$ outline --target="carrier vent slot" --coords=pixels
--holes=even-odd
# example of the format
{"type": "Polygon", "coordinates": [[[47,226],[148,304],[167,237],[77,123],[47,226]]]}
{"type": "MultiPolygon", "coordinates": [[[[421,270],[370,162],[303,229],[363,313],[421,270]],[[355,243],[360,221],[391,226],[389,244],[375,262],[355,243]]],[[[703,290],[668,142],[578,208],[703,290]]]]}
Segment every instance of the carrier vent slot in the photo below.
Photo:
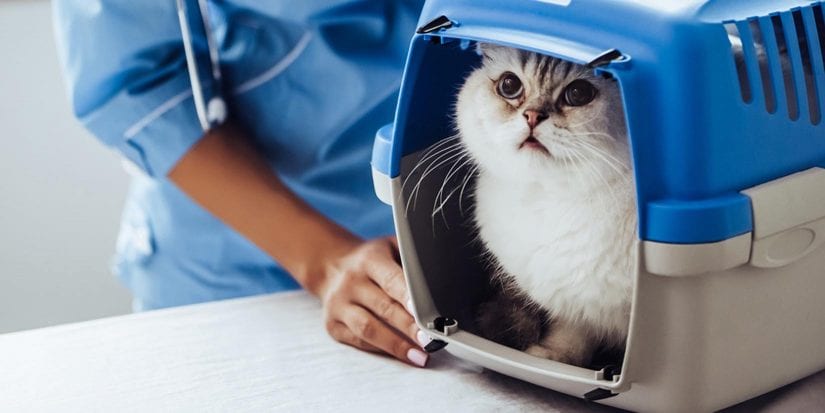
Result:
{"type": "Polygon", "coordinates": [[[725,28],[727,32],[733,54],[735,66],[738,76],[742,98],[744,102],[749,103],[753,100],[745,58],[743,40],[735,23],[726,23],[725,28]]]}
{"type": "Polygon", "coordinates": [[[760,17],[752,17],[743,20],[727,22],[723,24],[728,37],[734,61],[742,99],[746,103],[758,102],[763,95],[765,110],[773,115],[781,109],[779,105],[786,105],[788,118],[795,121],[807,115],[812,124],[817,125],[822,122],[825,108],[825,77],[820,68],[825,68],[825,8],[820,2],[813,5],[760,17]]]}
{"type": "Polygon", "coordinates": [[[816,81],[814,74],[813,67],[814,56],[813,49],[809,41],[804,19],[801,9],[792,12],[794,27],[798,41],[805,87],[805,93],[807,96],[809,114],[811,123],[815,125],[819,123],[821,119],[820,104],[818,97],[816,81]]]}
{"type": "Polygon", "coordinates": [[[765,96],[765,100],[766,110],[770,113],[774,113],[777,111],[776,94],[770,71],[770,63],[768,59],[768,55],[762,30],[758,19],[750,19],[748,22],[753,38],[753,45],[756,53],[756,57],[761,79],[763,92],[765,96]]]}
{"type": "Polygon", "coordinates": [[[780,15],[772,15],[771,20],[779,54],[778,60],[784,85],[787,104],[788,113],[791,120],[799,120],[799,104],[797,97],[793,68],[793,64],[789,47],[793,47],[794,45],[789,46],[785,34],[783,23],[780,15]]]}
{"type": "MultiPolygon", "coordinates": [[[[814,19],[816,36],[818,39],[820,56],[823,68],[825,68],[825,11],[821,5],[822,4],[818,4],[813,6],[811,11],[814,19]]],[[[819,73],[813,77],[818,84],[819,92],[819,96],[825,96],[825,82],[822,81],[825,75],[824,73],[819,73]]],[[[815,57],[817,52],[814,49],[813,42],[811,42],[810,53],[810,60],[812,68],[815,57]]],[[[825,106],[825,101],[819,101],[820,110],[818,118],[816,119],[821,120],[822,114],[822,107],[825,106]]],[[[814,32],[814,27],[808,27],[808,33],[814,32]]]]}
{"type": "Polygon", "coordinates": [[[823,65],[824,67],[825,65],[825,12],[820,4],[812,7],[820,48],[823,65]]]}

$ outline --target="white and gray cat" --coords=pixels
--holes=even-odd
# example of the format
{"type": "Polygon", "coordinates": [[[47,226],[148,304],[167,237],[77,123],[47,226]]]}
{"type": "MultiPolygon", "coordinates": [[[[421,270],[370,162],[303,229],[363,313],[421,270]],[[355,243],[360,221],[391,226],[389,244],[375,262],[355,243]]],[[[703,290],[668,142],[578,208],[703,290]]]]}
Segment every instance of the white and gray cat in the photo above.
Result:
{"type": "Polygon", "coordinates": [[[528,354],[585,367],[599,348],[623,349],[627,334],[635,265],[636,209],[628,139],[619,87],[615,81],[595,75],[592,69],[548,56],[503,46],[481,44],[482,64],[469,75],[459,92],[455,115],[461,143],[478,168],[476,185],[474,218],[480,237],[496,267],[496,279],[504,286],[493,300],[481,306],[479,317],[481,334],[501,343],[525,350],[528,354]]]}

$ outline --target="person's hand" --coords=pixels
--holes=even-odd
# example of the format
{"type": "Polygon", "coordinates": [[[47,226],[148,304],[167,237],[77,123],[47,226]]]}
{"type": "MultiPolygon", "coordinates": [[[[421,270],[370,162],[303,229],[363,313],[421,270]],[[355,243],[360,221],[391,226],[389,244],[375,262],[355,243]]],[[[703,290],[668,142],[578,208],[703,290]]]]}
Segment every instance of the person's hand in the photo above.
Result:
{"type": "Polygon", "coordinates": [[[413,318],[404,306],[409,299],[402,271],[397,259],[397,246],[395,238],[391,237],[362,243],[340,256],[327,263],[325,281],[318,292],[323,304],[327,332],[336,340],[366,351],[386,353],[407,363],[421,367],[425,366],[428,356],[417,343],[419,331],[413,318]]]}

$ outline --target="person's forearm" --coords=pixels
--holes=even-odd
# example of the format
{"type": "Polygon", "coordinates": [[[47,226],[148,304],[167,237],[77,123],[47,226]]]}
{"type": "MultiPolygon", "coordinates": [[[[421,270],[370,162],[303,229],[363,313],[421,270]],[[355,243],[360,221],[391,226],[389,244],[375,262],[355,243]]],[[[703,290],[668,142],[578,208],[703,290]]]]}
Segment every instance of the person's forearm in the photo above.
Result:
{"type": "Polygon", "coordinates": [[[282,265],[306,289],[320,298],[324,308],[324,323],[329,334],[337,340],[364,350],[384,352],[408,363],[422,367],[426,365],[427,356],[416,343],[420,333],[413,318],[403,307],[409,298],[400,266],[396,259],[397,249],[392,238],[367,241],[361,240],[314,210],[284,186],[261,155],[241,131],[228,127],[221,127],[206,134],[179,162],[169,174],[170,180],[207,210],[257,245],[282,265]]]}
{"type": "Polygon", "coordinates": [[[281,264],[300,283],[312,293],[318,294],[323,283],[322,274],[326,257],[344,254],[360,242],[355,236],[320,214],[296,196],[279,180],[261,155],[240,130],[225,126],[209,131],[179,162],[169,174],[170,180],[203,207],[251,241],[281,264]]]}

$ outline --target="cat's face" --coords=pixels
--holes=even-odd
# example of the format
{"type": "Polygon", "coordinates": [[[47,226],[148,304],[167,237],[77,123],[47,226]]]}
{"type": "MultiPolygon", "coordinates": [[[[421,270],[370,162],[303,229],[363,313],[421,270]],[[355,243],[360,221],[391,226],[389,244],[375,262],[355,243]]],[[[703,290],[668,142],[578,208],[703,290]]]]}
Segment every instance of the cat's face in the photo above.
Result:
{"type": "Polygon", "coordinates": [[[605,179],[616,175],[629,174],[630,160],[621,96],[616,82],[595,75],[592,70],[576,64],[546,56],[507,47],[486,44],[478,46],[483,56],[482,65],[470,74],[460,92],[455,116],[462,141],[473,158],[487,172],[506,178],[518,180],[540,180],[566,172],[566,176],[577,174],[605,179]]]}

